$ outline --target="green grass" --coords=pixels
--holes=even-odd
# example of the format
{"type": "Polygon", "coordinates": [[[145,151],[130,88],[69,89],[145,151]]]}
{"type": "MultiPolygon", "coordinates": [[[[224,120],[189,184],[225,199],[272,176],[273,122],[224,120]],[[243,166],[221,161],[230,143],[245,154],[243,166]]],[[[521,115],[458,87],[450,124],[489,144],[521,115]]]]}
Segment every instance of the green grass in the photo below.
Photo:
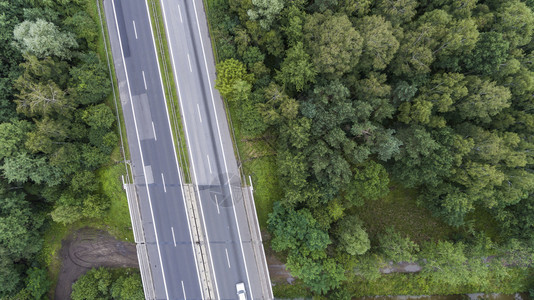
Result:
{"type": "Polygon", "coordinates": [[[168,46],[162,12],[159,1],[153,0],[148,0],[150,11],[150,16],[158,51],[158,60],[164,84],[166,87],[164,90],[169,110],[169,114],[171,117],[171,122],[175,126],[171,126],[179,163],[183,170],[185,178],[184,179],[185,182],[191,182],[191,178],[189,168],[189,161],[188,152],[180,111],[179,98],[177,93],[168,46]],[[156,29],[158,24],[160,31],[159,34],[156,29]],[[160,47],[158,41],[164,46],[160,47]],[[155,7],[155,11],[151,8],[155,7]]]}
{"type": "MultiPolygon", "coordinates": [[[[272,211],[273,203],[282,198],[282,191],[278,182],[275,150],[271,141],[267,138],[267,134],[263,137],[252,137],[244,135],[241,130],[239,122],[233,122],[233,128],[235,135],[234,144],[242,162],[242,167],[246,177],[246,184],[249,184],[248,177],[250,175],[252,179],[254,188],[254,198],[259,221],[261,229],[265,230],[267,222],[268,214],[272,211]]],[[[233,120],[237,120],[236,115],[235,108],[229,105],[227,112],[233,120]]]]}
{"type": "Polygon", "coordinates": [[[473,212],[469,213],[466,217],[466,224],[472,224],[474,229],[479,232],[483,232],[482,231],[496,243],[504,242],[501,233],[499,229],[502,228],[498,222],[490,212],[484,207],[480,206],[476,206],[473,212]]]}
{"type": "Polygon", "coordinates": [[[428,279],[418,274],[390,274],[381,276],[377,281],[367,281],[362,279],[358,279],[348,285],[354,296],[398,295],[450,295],[457,294],[478,293],[482,292],[489,293],[513,294],[517,292],[524,292],[534,285],[534,273],[532,269],[513,268],[509,270],[509,276],[501,279],[491,278],[487,284],[475,286],[459,285],[461,286],[453,286],[445,284],[435,284],[428,279]]]}
{"type": "Polygon", "coordinates": [[[282,284],[276,284],[273,288],[273,293],[276,298],[287,299],[307,298],[311,299],[312,297],[307,287],[298,279],[291,284],[286,283],[282,284]]]}
{"type": "Polygon", "coordinates": [[[129,211],[126,195],[122,187],[122,181],[121,176],[125,175],[124,165],[114,165],[109,167],[103,168],[97,172],[97,175],[101,184],[103,194],[109,197],[111,205],[104,219],[105,223],[109,227],[108,231],[114,236],[121,240],[133,242],[134,240],[129,211]]]}
{"type": "Polygon", "coordinates": [[[268,215],[273,210],[273,202],[280,199],[282,197],[282,193],[279,187],[276,175],[276,165],[274,157],[262,157],[249,162],[245,163],[245,172],[251,175],[253,181],[255,202],[259,222],[261,228],[266,228],[268,215]]]}
{"type": "MultiPolygon", "coordinates": [[[[205,0],[203,1],[207,12],[211,10],[209,9],[213,9],[214,5],[223,1],[228,1],[226,0],[205,0]]],[[[212,31],[210,30],[210,37],[211,43],[213,48],[214,60],[217,64],[218,60],[218,56],[217,45],[212,34],[211,33],[212,31]]],[[[208,28],[211,28],[211,23],[209,18],[209,14],[207,13],[206,15],[208,26],[208,28]]]]}
{"type": "Polygon", "coordinates": [[[430,211],[417,205],[416,200],[418,190],[402,188],[399,184],[392,184],[390,187],[390,193],[382,199],[367,202],[361,207],[354,209],[354,211],[362,220],[371,240],[376,241],[377,235],[383,232],[388,227],[392,226],[398,231],[407,235],[414,241],[418,243],[430,240],[438,240],[447,239],[454,231],[454,229],[433,216],[430,211]]]}
{"type": "MultiPolygon", "coordinates": [[[[103,0],[99,0],[104,30],[104,36],[100,27],[98,31],[97,52],[102,60],[106,63],[109,57],[112,79],[114,84],[115,94],[111,93],[104,101],[113,108],[116,103],[118,110],[119,123],[116,130],[121,130],[123,134],[124,144],[124,155],[119,147],[115,148],[111,155],[109,165],[103,167],[96,172],[97,178],[100,184],[102,194],[107,196],[110,199],[111,205],[103,221],[109,232],[118,239],[133,241],[133,235],[126,196],[126,194],[122,187],[122,176],[126,176],[125,164],[118,164],[124,159],[129,159],[129,153],[128,144],[126,138],[126,132],[119,95],[117,80],[115,74],[114,66],[109,37],[107,30],[105,16],[103,9],[103,0]],[[107,45],[108,52],[106,52],[105,45],[107,45]]],[[[97,4],[95,0],[87,0],[87,11],[96,22],[100,25],[100,19],[97,4]]]]}

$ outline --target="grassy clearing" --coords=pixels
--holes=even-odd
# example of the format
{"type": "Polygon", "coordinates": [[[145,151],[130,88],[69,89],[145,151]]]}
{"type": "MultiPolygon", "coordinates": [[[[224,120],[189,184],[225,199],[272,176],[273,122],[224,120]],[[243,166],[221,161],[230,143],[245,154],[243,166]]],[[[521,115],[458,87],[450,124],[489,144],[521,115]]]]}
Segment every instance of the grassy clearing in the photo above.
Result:
{"type": "Polygon", "coordinates": [[[417,194],[417,190],[403,188],[398,184],[393,183],[390,187],[390,193],[385,198],[367,203],[361,207],[354,209],[354,212],[361,218],[370,237],[371,241],[376,241],[378,234],[382,232],[388,227],[392,226],[398,231],[407,235],[413,240],[418,243],[425,241],[447,239],[455,230],[431,215],[430,211],[417,205],[416,200],[417,194]]]}
{"type": "Polygon", "coordinates": [[[121,240],[129,241],[133,242],[134,240],[129,211],[126,195],[122,187],[122,181],[121,177],[125,175],[124,168],[122,165],[114,165],[102,169],[97,172],[97,175],[101,184],[103,194],[110,198],[111,205],[104,219],[104,223],[108,226],[110,234],[121,240]]]}
{"type": "MultiPolygon", "coordinates": [[[[277,174],[276,159],[273,149],[269,142],[262,138],[256,138],[252,139],[242,135],[239,126],[235,126],[236,141],[237,149],[240,153],[243,164],[243,170],[246,176],[251,176],[254,189],[254,198],[258,215],[258,219],[260,223],[260,227],[265,230],[267,225],[267,219],[269,214],[273,209],[273,205],[274,201],[279,200],[282,196],[282,191],[279,186],[277,174]]],[[[230,115],[234,111],[230,108],[230,115]]]]}
{"type": "Polygon", "coordinates": [[[71,234],[79,229],[86,227],[90,227],[107,231],[116,238],[120,240],[133,242],[133,235],[127,202],[126,195],[122,189],[122,181],[121,176],[125,174],[124,164],[114,164],[109,166],[104,167],[97,171],[97,177],[100,183],[102,194],[109,198],[111,205],[105,216],[101,219],[83,219],[68,225],[64,225],[50,221],[44,233],[43,248],[39,256],[39,261],[48,268],[49,275],[53,283],[51,292],[52,294],[56,284],[61,265],[61,257],[58,255],[62,245],[62,241],[71,234]]]}
{"type": "Polygon", "coordinates": [[[189,164],[188,151],[181,117],[179,101],[172,68],[172,63],[170,57],[162,12],[159,1],[153,0],[149,0],[148,3],[151,8],[150,12],[150,16],[158,51],[158,61],[160,68],[163,81],[166,88],[164,90],[171,120],[172,126],[171,126],[179,163],[183,170],[185,182],[191,182],[191,178],[189,168],[189,164]],[[157,29],[159,27],[159,33],[157,29]]]}
{"type": "MultiPolygon", "coordinates": [[[[43,248],[39,256],[39,261],[48,268],[50,278],[53,282],[52,288],[55,288],[61,265],[61,257],[58,255],[62,245],[62,241],[71,234],[79,229],[86,227],[90,227],[107,231],[116,238],[120,240],[133,242],[133,235],[126,196],[122,188],[122,181],[121,176],[125,174],[124,164],[114,164],[102,168],[96,172],[101,188],[102,194],[110,199],[110,208],[102,219],[83,219],[68,225],[64,225],[50,221],[44,233],[43,248]]],[[[115,152],[118,153],[118,147],[115,152]]]]}
{"type": "Polygon", "coordinates": [[[273,210],[273,202],[280,199],[283,196],[279,187],[276,175],[276,165],[274,157],[263,157],[251,161],[244,164],[246,173],[251,175],[255,192],[254,195],[256,208],[260,225],[261,228],[265,229],[267,224],[268,214],[273,210]]]}
{"type": "Polygon", "coordinates": [[[471,225],[476,231],[483,232],[495,242],[498,243],[503,242],[503,237],[498,229],[502,226],[499,226],[498,222],[486,208],[481,206],[477,206],[473,212],[468,214],[466,218],[466,224],[471,225]]]}
{"type": "MultiPolygon", "coordinates": [[[[280,188],[277,176],[277,172],[276,159],[274,145],[275,142],[269,139],[267,134],[261,137],[251,137],[243,134],[239,122],[233,122],[234,127],[229,130],[234,130],[234,144],[241,160],[243,171],[247,178],[246,184],[249,184],[247,176],[251,176],[254,188],[254,198],[259,221],[261,229],[266,229],[268,215],[272,210],[274,201],[279,200],[282,196],[282,192],[280,188]]],[[[234,106],[228,106],[228,113],[233,120],[237,120],[234,106]]]]}
{"type": "Polygon", "coordinates": [[[450,295],[457,294],[478,293],[482,292],[489,293],[513,294],[517,292],[523,292],[528,290],[534,283],[534,272],[530,269],[526,269],[514,268],[509,271],[509,277],[501,278],[492,278],[485,286],[452,286],[444,284],[436,284],[427,279],[417,274],[390,274],[381,276],[378,280],[374,281],[357,280],[348,286],[354,296],[398,295],[450,295]]]}

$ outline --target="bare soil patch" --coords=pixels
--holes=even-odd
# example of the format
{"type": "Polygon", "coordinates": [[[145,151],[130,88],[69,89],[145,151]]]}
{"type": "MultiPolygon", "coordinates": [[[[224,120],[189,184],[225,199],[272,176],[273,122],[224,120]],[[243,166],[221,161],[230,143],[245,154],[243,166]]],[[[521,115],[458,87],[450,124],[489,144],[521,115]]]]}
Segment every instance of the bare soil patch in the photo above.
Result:
{"type": "Polygon", "coordinates": [[[135,244],[116,240],[115,238],[105,231],[91,228],[82,228],[71,235],[62,242],[62,247],[59,255],[62,262],[55,293],[54,299],[61,300],[70,298],[72,284],[82,275],[92,268],[97,267],[138,267],[137,254],[135,244]]]}

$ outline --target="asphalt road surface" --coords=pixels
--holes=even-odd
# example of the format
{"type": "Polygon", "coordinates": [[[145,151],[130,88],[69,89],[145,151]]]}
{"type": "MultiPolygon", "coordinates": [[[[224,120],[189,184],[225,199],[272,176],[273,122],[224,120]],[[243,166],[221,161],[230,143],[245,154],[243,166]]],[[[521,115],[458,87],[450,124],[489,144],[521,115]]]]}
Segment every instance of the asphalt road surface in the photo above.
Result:
{"type": "MultiPolygon", "coordinates": [[[[202,292],[185,202],[177,159],[170,128],[170,123],[148,10],[148,5],[145,0],[105,0],[104,5],[125,121],[135,184],[137,188],[144,231],[157,299],[204,299],[202,292]]],[[[214,88],[215,68],[202,0],[161,0],[173,69],[178,90],[182,116],[191,163],[192,175],[200,205],[200,211],[208,246],[208,255],[212,269],[212,276],[216,297],[220,299],[237,299],[236,283],[244,282],[248,299],[262,298],[260,274],[256,264],[244,205],[240,179],[222,99],[214,88]]]]}
{"type": "Polygon", "coordinates": [[[170,124],[156,52],[146,0],[105,0],[104,4],[106,16],[125,121],[135,184],[137,188],[150,264],[155,284],[156,298],[161,299],[203,299],[192,240],[176,154],[170,129],[170,124]]]}
{"type": "Polygon", "coordinates": [[[205,224],[210,256],[214,271],[215,290],[220,299],[236,299],[236,284],[241,282],[245,283],[248,299],[262,298],[260,277],[252,249],[251,238],[245,211],[239,173],[223,103],[218,91],[214,89],[215,67],[205,13],[202,0],[161,0],[165,26],[169,43],[171,59],[179,95],[183,122],[191,161],[193,177],[201,203],[201,214],[205,224]]]}

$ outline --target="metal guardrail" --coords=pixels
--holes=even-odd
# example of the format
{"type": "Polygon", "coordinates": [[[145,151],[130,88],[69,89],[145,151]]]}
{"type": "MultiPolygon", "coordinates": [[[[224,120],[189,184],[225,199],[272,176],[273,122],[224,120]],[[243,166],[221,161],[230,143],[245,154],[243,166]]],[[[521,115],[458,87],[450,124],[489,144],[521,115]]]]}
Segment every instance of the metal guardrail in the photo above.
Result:
{"type": "Polygon", "coordinates": [[[115,109],[120,140],[120,147],[125,167],[127,177],[125,181],[129,183],[132,178],[131,174],[128,167],[127,162],[125,147],[121,123],[120,115],[117,102],[121,100],[116,96],[116,88],[115,83],[113,79],[112,66],[111,68],[110,56],[107,43],[106,32],[104,28],[104,20],[102,16],[101,7],[101,0],[96,0],[97,8],[99,16],[101,28],[102,37],[106,54],[106,58],[110,79],[111,86],[113,95],[114,105],[115,109]]]}
{"type": "Polygon", "coordinates": [[[196,197],[195,186],[192,184],[184,184],[183,188],[189,217],[192,231],[194,232],[194,244],[197,260],[200,260],[198,264],[200,269],[200,274],[201,280],[204,286],[204,294],[206,299],[216,299],[215,292],[213,288],[213,283],[211,277],[211,271],[213,268],[209,259],[208,260],[209,250],[207,246],[207,242],[202,233],[204,230],[199,213],[199,206],[200,204],[196,197]]]}
{"type": "MultiPolygon", "coordinates": [[[[255,227],[251,225],[251,231],[256,233],[258,237],[258,241],[255,248],[255,253],[257,256],[257,260],[258,268],[265,277],[263,282],[269,283],[269,286],[263,286],[264,292],[266,292],[268,299],[274,299],[274,296],[271,283],[270,275],[267,262],[261,232],[258,219],[253,192],[254,189],[251,177],[249,175],[250,187],[246,189],[250,194],[250,199],[251,201],[250,206],[252,209],[248,208],[252,211],[253,217],[249,221],[249,225],[250,222],[255,223],[255,227]],[[259,263],[260,259],[262,263],[259,263]]],[[[247,202],[245,202],[245,207],[247,208],[247,202]]]]}
{"type": "Polygon", "coordinates": [[[137,244],[136,247],[139,264],[139,267],[141,275],[145,297],[145,299],[156,299],[155,290],[151,270],[149,264],[148,255],[147,251],[146,244],[137,244]]]}
{"type": "MultiPolygon", "coordinates": [[[[145,243],[145,237],[142,224],[141,217],[135,185],[129,184],[124,183],[124,188],[126,191],[127,198],[130,214],[135,243],[139,244],[141,243],[145,243]]],[[[123,179],[124,182],[124,176],[123,179]]]]}
{"type": "Polygon", "coordinates": [[[140,213],[139,204],[136,188],[134,184],[128,184],[124,182],[124,176],[123,178],[123,186],[126,192],[128,204],[132,224],[132,228],[136,245],[138,262],[142,280],[143,288],[145,295],[145,299],[156,299],[155,292],[154,278],[150,266],[144,232],[142,224],[142,218],[140,213]]]}
{"type": "Polygon", "coordinates": [[[251,187],[243,187],[242,190],[246,213],[251,235],[251,242],[256,264],[260,278],[263,299],[274,299],[272,288],[271,284],[264,284],[266,283],[270,283],[270,276],[265,257],[265,253],[263,243],[256,212],[253,195],[251,187]]]}

